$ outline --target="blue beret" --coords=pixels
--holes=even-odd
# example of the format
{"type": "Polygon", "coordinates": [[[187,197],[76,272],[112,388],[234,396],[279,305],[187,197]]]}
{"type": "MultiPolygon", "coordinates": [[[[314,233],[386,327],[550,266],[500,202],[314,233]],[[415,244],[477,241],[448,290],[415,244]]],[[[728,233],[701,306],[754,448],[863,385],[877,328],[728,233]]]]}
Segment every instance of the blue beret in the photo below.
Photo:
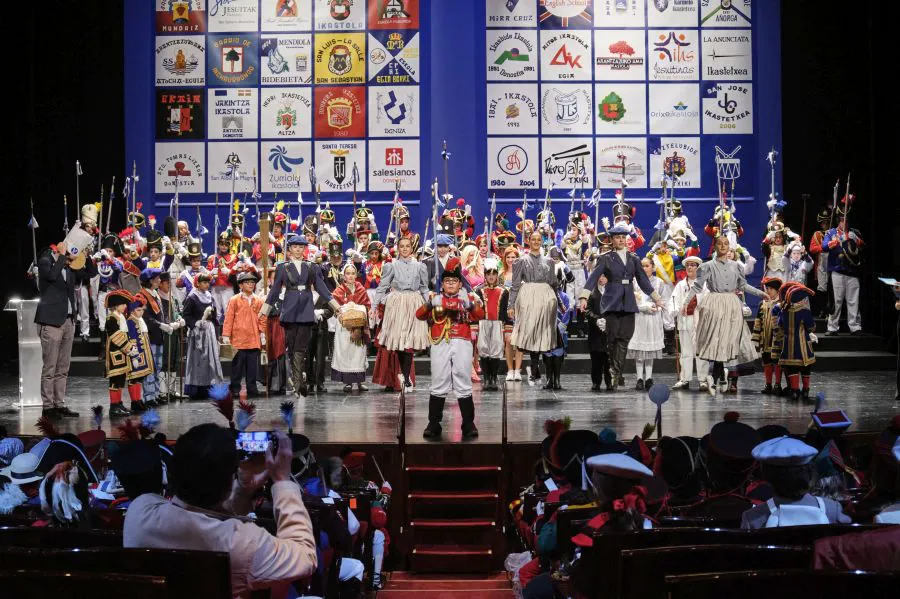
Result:
{"type": "Polygon", "coordinates": [[[607,231],[610,236],[617,235],[626,235],[630,234],[629,228],[624,225],[616,225],[607,231]]]}
{"type": "Polygon", "coordinates": [[[453,241],[450,235],[444,234],[439,234],[437,237],[437,245],[443,245],[447,246],[452,245],[453,241]]]}
{"type": "Polygon", "coordinates": [[[808,464],[814,459],[818,452],[815,448],[797,439],[787,436],[783,436],[762,442],[752,449],[751,456],[760,463],[778,466],[798,466],[808,464]]]}
{"type": "Polygon", "coordinates": [[[160,276],[162,271],[158,268],[146,268],[141,272],[140,277],[140,281],[149,281],[155,277],[160,276]]]}
{"type": "Polygon", "coordinates": [[[288,238],[286,246],[289,247],[292,245],[308,245],[308,242],[305,236],[298,235],[294,234],[288,238]]]}

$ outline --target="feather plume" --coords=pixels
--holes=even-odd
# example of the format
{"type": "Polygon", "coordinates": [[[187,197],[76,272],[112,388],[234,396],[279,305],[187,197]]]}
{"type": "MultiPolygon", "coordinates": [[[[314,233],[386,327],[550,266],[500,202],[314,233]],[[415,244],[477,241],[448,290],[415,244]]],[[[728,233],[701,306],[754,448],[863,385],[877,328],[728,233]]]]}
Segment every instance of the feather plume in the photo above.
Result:
{"type": "Polygon", "coordinates": [[[52,439],[56,438],[60,436],[60,432],[49,418],[45,416],[41,416],[37,421],[36,426],[45,437],[52,439]]]}
{"type": "Polygon", "coordinates": [[[255,419],[256,411],[256,405],[242,398],[239,402],[238,410],[235,416],[237,431],[246,431],[255,419]]]}
{"type": "Polygon", "coordinates": [[[209,395],[213,400],[213,405],[226,420],[231,428],[234,428],[234,406],[233,399],[226,385],[217,385],[210,388],[209,395]],[[224,395],[221,388],[224,388],[224,395]]]}
{"type": "Polygon", "coordinates": [[[824,406],[826,397],[824,392],[821,391],[817,393],[814,412],[816,413],[820,411],[824,406]]]}
{"type": "Polygon", "coordinates": [[[136,211],[139,212],[142,208],[142,202],[137,202],[135,206],[136,211]]]}
{"type": "Polygon", "coordinates": [[[282,418],[288,429],[288,434],[292,434],[292,428],[295,405],[293,401],[283,401],[280,406],[280,413],[282,418]]]}
{"type": "Polygon", "coordinates": [[[654,433],[656,429],[655,425],[650,423],[646,423],[642,431],[641,435],[641,439],[645,441],[651,438],[654,433]]]}
{"type": "Polygon", "coordinates": [[[141,427],[154,433],[156,427],[161,421],[159,414],[153,409],[149,409],[140,417],[141,427]]]}
{"type": "Polygon", "coordinates": [[[137,441],[141,439],[141,432],[139,428],[132,419],[127,419],[123,425],[119,426],[119,430],[121,439],[129,441],[137,441]]]}
{"type": "Polygon", "coordinates": [[[276,204],[276,209],[277,211],[281,211],[284,207],[285,203],[284,200],[279,200],[276,204]]]}
{"type": "Polygon", "coordinates": [[[569,430],[571,424],[571,418],[567,416],[558,420],[546,420],[544,424],[544,428],[550,438],[569,430]]]}
{"type": "Polygon", "coordinates": [[[92,412],[92,419],[95,426],[99,431],[103,418],[104,409],[102,405],[96,405],[91,408],[92,412]]]}

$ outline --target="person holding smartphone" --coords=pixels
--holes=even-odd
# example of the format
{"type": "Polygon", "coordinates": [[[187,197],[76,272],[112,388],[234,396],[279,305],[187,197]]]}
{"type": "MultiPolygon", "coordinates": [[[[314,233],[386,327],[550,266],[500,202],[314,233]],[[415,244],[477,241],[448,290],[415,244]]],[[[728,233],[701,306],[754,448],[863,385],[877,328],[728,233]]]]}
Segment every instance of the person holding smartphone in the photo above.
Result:
{"type": "Polygon", "coordinates": [[[283,432],[274,432],[275,441],[265,453],[265,468],[260,472],[253,472],[253,461],[240,462],[232,430],[208,423],[194,427],[180,437],[175,445],[168,475],[176,496],[170,502],[157,493],[146,493],[132,500],[124,520],[123,547],[216,551],[230,553],[232,591],[234,596],[244,596],[254,589],[282,588],[293,581],[311,575],[318,565],[312,523],[303,502],[300,487],[291,479],[292,443],[283,432]],[[277,525],[276,536],[246,518],[253,496],[269,479],[277,525]]]}

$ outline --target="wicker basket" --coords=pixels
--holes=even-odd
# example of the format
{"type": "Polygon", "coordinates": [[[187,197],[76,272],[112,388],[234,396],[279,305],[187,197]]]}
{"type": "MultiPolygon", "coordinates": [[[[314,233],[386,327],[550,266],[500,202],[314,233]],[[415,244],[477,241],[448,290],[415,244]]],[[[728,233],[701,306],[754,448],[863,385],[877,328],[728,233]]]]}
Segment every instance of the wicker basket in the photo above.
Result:
{"type": "Polygon", "coordinates": [[[368,318],[366,312],[361,309],[357,309],[353,308],[343,312],[343,316],[341,322],[344,327],[349,330],[366,327],[368,323],[368,318]]]}
{"type": "Polygon", "coordinates": [[[227,360],[233,360],[235,355],[236,351],[232,345],[228,344],[220,343],[220,359],[227,360]]]}

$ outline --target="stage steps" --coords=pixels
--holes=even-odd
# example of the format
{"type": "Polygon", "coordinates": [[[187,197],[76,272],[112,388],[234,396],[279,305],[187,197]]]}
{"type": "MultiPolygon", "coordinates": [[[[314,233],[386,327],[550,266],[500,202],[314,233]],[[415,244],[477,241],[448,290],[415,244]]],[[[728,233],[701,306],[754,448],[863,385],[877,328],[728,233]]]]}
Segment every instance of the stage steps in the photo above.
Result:
{"type": "Polygon", "coordinates": [[[426,574],[413,572],[400,571],[391,573],[383,590],[378,592],[379,599],[409,599],[413,597],[432,597],[444,599],[510,599],[514,597],[510,580],[505,572],[493,572],[485,574],[426,574]]]}
{"type": "Polygon", "coordinates": [[[404,532],[404,545],[407,549],[410,569],[416,572],[489,572],[501,567],[505,554],[505,541],[503,533],[503,483],[502,448],[477,445],[452,446],[433,444],[407,445],[404,473],[407,496],[404,532]]]}

